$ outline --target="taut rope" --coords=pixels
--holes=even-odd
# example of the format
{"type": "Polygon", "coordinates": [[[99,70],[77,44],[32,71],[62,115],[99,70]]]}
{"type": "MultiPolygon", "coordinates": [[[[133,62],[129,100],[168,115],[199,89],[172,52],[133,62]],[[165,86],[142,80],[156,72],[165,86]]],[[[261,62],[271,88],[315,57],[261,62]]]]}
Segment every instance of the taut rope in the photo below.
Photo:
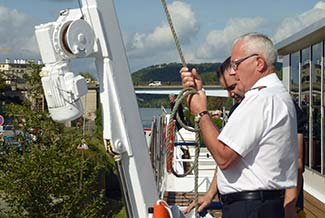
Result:
{"type": "Polygon", "coordinates": [[[184,56],[182,52],[182,51],[177,35],[173,25],[171,17],[168,10],[167,5],[165,0],[161,0],[163,6],[167,19],[169,25],[175,42],[176,48],[179,54],[183,67],[186,67],[186,64],[184,56]]]}

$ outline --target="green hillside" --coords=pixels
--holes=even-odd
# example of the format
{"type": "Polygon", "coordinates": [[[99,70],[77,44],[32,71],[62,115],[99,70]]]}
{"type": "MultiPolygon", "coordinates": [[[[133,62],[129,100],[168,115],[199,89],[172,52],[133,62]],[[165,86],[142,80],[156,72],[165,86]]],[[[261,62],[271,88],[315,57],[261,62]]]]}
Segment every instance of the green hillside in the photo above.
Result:
{"type": "MultiPolygon", "coordinates": [[[[168,64],[163,64],[150,66],[137,71],[132,74],[132,80],[135,85],[147,85],[149,82],[157,80],[161,81],[163,85],[168,85],[179,84],[181,80],[180,81],[179,71],[182,66],[180,63],[170,63],[168,64]]],[[[217,68],[218,69],[221,63],[202,63],[200,64],[187,64],[190,69],[194,67],[196,68],[203,78],[208,78],[207,82],[214,79],[214,82],[216,78],[215,73],[217,68]]]]}
{"type": "MultiPolygon", "coordinates": [[[[179,85],[181,81],[179,74],[179,70],[181,69],[182,65],[179,63],[167,63],[169,64],[164,63],[164,64],[150,66],[137,71],[132,74],[132,78],[134,85],[148,85],[152,81],[156,80],[161,81],[163,85],[179,85]]],[[[196,68],[200,74],[205,84],[215,84],[217,80],[215,71],[220,68],[219,67],[221,63],[203,63],[199,64],[188,64],[188,68],[193,69],[191,68],[196,68]]],[[[276,71],[280,78],[282,78],[282,64],[277,62],[276,67],[276,71]]]]}

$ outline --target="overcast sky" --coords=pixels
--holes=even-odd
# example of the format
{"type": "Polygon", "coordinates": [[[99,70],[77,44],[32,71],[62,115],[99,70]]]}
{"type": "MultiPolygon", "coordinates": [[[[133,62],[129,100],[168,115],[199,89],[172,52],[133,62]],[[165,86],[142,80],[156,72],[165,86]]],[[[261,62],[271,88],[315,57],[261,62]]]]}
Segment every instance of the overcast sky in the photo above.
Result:
{"type": "MultiPolygon", "coordinates": [[[[325,1],[312,0],[198,0],[176,1],[166,0],[187,62],[191,63],[223,61],[230,53],[230,47],[233,39],[244,33],[254,31],[265,33],[272,38],[275,43],[296,32],[325,16],[325,1]]],[[[138,69],[155,64],[174,62],[180,62],[166,19],[160,0],[116,0],[115,5],[129,60],[129,64],[132,72],[138,69]]],[[[40,58],[34,34],[34,26],[56,20],[61,9],[79,7],[78,0],[0,0],[0,63],[7,58],[39,59],[40,58]]],[[[88,60],[85,64],[79,65],[79,71],[94,71],[94,65],[88,60]]]]}

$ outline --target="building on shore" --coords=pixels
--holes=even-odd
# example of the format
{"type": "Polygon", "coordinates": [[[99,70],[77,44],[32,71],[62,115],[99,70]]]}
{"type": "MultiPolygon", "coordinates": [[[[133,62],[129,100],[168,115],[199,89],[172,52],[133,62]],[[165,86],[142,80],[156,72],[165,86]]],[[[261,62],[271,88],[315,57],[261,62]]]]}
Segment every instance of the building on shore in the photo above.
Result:
{"type": "MultiPolygon", "coordinates": [[[[32,104],[33,110],[40,111],[47,110],[47,105],[44,96],[40,96],[37,98],[30,98],[28,91],[29,88],[26,80],[26,76],[32,73],[36,73],[30,68],[30,62],[35,63],[33,60],[16,59],[12,61],[6,58],[5,62],[0,62],[0,72],[6,83],[8,87],[4,92],[5,93],[0,93],[0,111],[6,102],[9,103],[13,102],[18,103],[23,101],[27,99],[31,100],[32,104]]],[[[90,130],[95,128],[95,124],[96,112],[99,106],[99,86],[98,82],[93,80],[87,77],[86,79],[88,86],[88,91],[87,95],[81,97],[84,109],[84,113],[82,117],[79,121],[71,122],[74,123],[81,122],[80,126],[81,125],[86,124],[86,130],[90,130]]],[[[37,65],[42,65],[41,61],[37,61],[37,65]]]]}
{"type": "Polygon", "coordinates": [[[325,217],[325,142],[324,138],[325,124],[324,114],[325,98],[325,93],[324,86],[325,80],[324,76],[325,32],[325,18],[318,21],[283,40],[277,43],[276,47],[283,63],[283,82],[294,99],[301,107],[306,114],[307,118],[306,134],[304,139],[305,151],[305,170],[304,177],[305,203],[307,217],[325,217]]]}

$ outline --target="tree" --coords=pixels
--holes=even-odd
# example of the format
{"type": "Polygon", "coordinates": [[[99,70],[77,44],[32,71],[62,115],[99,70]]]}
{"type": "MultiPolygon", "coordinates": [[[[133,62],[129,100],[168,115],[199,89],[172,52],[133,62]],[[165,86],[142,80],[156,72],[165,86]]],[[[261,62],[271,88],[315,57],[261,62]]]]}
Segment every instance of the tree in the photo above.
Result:
{"type": "Polygon", "coordinates": [[[6,84],[6,79],[4,74],[5,73],[1,71],[0,74],[0,113],[2,113],[2,107],[4,104],[4,103],[8,97],[5,95],[5,91],[10,87],[6,84]]]}
{"type": "Polygon", "coordinates": [[[33,62],[28,62],[29,65],[28,66],[25,75],[24,73],[24,78],[26,81],[27,86],[28,90],[28,95],[33,99],[42,97],[44,94],[43,95],[43,90],[41,82],[41,78],[40,74],[41,70],[44,65],[37,64],[33,62]]]}
{"type": "Polygon", "coordinates": [[[215,72],[208,72],[201,75],[202,81],[205,83],[203,84],[209,85],[207,84],[211,85],[209,84],[216,85],[218,83],[219,85],[219,81],[217,77],[217,73],[215,72]]]}
{"type": "Polygon", "coordinates": [[[41,110],[42,107],[39,107],[39,104],[43,104],[44,100],[44,94],[41,82],[41,78],[40,74],[41,70],[44,65],[36,64],[33,62],[28,62],[29,65],[28,65],[27,69],[24,74],[23,77],[26,82],[26,89],[28,90],[27,94],[28,100],[24,102],[26,103],[24,104],[29,105],[32,110],[41,110]]]}
{"type": "MultiPolygon", "coordinates": [[[[25,218],[60,217],[78,218],[87,217],[112,217],[121,211],[123,204],[120,198],[112,199],[105,198],[105,183],[101,182],[106,177],[116,177],[114,162],[106,153],[100,136],[91,133],[83,135],[82,130],[77,128],[69,128],[52,120],[47,112],[38,112],[31,110],[27,105],[8,104],[5,108],[6,116],[12,118],[16,131],[15,137],[16,141],[23,148],[21,153],[17,152],[17,143],[9,144],[0,157],[0,189],[1,197],[9,206],[0,212],[0,217],[16,218],[21,217],[25,218]],[[81,142],[85,138],[89,150],[78,150],[77,147],[81,142]]],[[[35,91],[37,94],[36,87],[29,87],[35,91]]],[[[39,97],[35,93],[32,98],[39,97]]]]}
{"type": "Polygon", "coordinates": [[[85,151],[76,149],[82,138],[81,131],[66,128],[62,125],[53,122],[46,113],[37,113],[30,110],[26,107],[18,105],[8,105],[6,108],[6,114],[11,116],[16,115],[15,126],[21,132],[16,135],[17,141],[23,142],[23,155],[17,153],[17,147],[9,147],[0,158],[0,188],[3,198],[9,205],[10,210],[4,210],[0,217],[110,217],[121,209],[122,203],[116,200],[105,201],[103,196],[105,186],[98,186],[97,178],[101,174],[109,174],[113,177],[113,166],[112,162],[105,153],[103,148],[98,147],[102,140],[98,138],[85,137],[90,150],[85,151]],[[112,211],[107,213],[104,210],[108,203],[113,201],[116,206],[115,211],[108,207],[112,211]],[[80,181],[82,171],[82,181],[80,181]]]}
{"type": "Polygon", "coordinates": [[[2,94],[8,87],[7,83],[6,85],[6,80],[5,80],[3,72],[0,72],[0,94],[2,94]]]}

